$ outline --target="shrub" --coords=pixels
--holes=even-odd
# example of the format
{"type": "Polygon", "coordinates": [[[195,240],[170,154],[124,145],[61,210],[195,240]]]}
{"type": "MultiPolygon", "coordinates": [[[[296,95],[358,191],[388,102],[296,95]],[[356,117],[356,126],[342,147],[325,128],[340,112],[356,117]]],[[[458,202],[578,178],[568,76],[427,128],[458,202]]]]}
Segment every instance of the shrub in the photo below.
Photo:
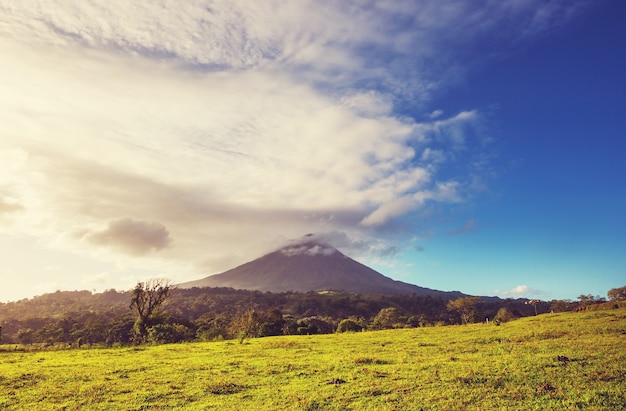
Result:
{"type": "Polygon", "coordinates": [[[505,307],[501,307],[498,311],[495,317],[494,316],[494,321],[497,323],[504,323],[510,321],[514,318],[513,315],[509,309],[505,307]]]}
{"type": "Polygon", "coordinates": [[[176,324],[158,324],[148,328],[148,341],[155,343],[174,343],[192,340],[195,336],[194,331],[182,324],[174,323],[176,324]]]}
{"type": "Polygon", "coordinates": [[[362,331],[363,329],[362,325],[358,324],[355,320],[351,319],[344,319],[339,322],[336,332],[340,333],[347,332],[355,332],[362,331]]]}
{"type": "Polygon", "coordinates": [[[378,314],[374,317],[370,325],[373,330],[380,330],[385,329],[400,328],[404,326],[407,320],[403,317],[398,309],[394,307],[388,307],[380,310],[378,314]]]}

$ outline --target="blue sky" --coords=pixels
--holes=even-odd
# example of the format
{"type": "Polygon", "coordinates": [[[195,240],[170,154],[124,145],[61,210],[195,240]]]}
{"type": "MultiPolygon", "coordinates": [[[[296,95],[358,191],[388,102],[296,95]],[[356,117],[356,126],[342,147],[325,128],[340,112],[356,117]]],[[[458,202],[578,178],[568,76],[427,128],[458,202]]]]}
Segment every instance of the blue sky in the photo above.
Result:
{"type": "MultiPolygon", "coordinates": [[[[626,281],[626,255],[623,251],[626,228],[626,167],[622,158],[626,152],[624,104],[626,48],[619,39],[626,37],[622,22],[626,14],[626,6],[618,2],[604,2],[591,7],[565,28],[481,66],[432,100],[431,106],[452,112],[473,107],[485,107],[491,110],[490,129],[497,139],[493,164],[495,175],[486,192],[469,203],[449,210],[449,219],[437,228],[437,237],[424,241],[423,252],[410,256],[411,270],[417,266],[420,278],[434,277],[447,280],[453,278],[473,293],[523,294],[543,298],[575,298],[580,294],[605,295],[605,290],[626,281]],[[472,223],[462,235],[448,236],[455,226],[462,228],[459,219],[472,223]]],[[[433,286],[444,287],[440,279],[433,286]]]]}
{"type": "Polygon", "coordinates": [[[618,1],[459,1],[303,2],[190,1],[182,5],[163,0],[131,6],[124,1],[68,1],[61,4],[43,0],[0,6],[0,50],[6,58],[0,65],[0,248],[3,254],[1,302],[63,289],[129,289],[139,280],[163,276],[178,282],[194,280],[244,263],[307,233],[317,233],[345,253],[395,279],[437,289],[506,297],[575,298],[580,294],[601,295],[626,283],[626,219],[625,121],[626,61],[626,5],[618,1]]]}

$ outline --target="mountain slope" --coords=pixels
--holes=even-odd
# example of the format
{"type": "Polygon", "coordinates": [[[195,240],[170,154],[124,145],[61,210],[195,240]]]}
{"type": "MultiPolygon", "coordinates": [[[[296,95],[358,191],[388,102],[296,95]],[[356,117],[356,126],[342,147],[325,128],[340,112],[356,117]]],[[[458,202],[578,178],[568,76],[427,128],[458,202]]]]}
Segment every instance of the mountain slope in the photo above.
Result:
{"type": "Polygon", "coordinates": [[[364,294],[411,294],[439,296],[448,299],[463,296],[460,292],[446,292],[425,288],[391,279],[364,265],[346,256],[330,245],[311,240],[292,244],[281,249],[217,275],[213,275],[200,280],[179,284],[179,288],[206,287],[229,287],[240,289],[280,292],[287,291],[319,291],[330,290],[364,294]]]}

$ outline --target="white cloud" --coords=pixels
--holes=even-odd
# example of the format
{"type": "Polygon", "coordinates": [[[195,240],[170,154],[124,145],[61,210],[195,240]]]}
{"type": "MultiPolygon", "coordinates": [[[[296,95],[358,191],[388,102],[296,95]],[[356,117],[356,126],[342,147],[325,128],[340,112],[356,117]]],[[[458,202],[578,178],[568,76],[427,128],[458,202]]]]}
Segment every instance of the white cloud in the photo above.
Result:
{"type": "Polygon", "coordinates": [[[519,285],[510,290],[502,291],[498,290],[494,291],[494,294],[504,297],[520,298],[529,297],[539,297],[546,294],[544,291],[538,289],[532,288],[526,285],[519,285]]]}
{"type": "Polygon", "coordinates": [[[428,116],[430,119],[434,119],[439,117],[443,115],[444,113],[444,111],[440,109],[437,109],[430,113],[428,116]]]}
{"type": "Polygon", "coordinates": [[[307,0],[297,2],[274,0],[257,3],[244,0],[190,0],[182,3],[171,0],[157,0],[147,3],[129,3],[124,0],[67,0],[61,3],[51,0],[33,0],[28,2],[13,2],[0,5],[3,19],[0,23],[0,35],[10,36],[22,42],[33,42],[60,47],[76,44],[93,49],[103,49],[126,54],[136,54],[216,71],[267,68],[278,68],[282,71],[297,74],[308,81],[337,85],[375,84],[395,94],[426,98],[433,88],[449,77],[456,77],[463,68],[454,58],[458,47],[466,48],[489,41],[505,50],[511,44],[534,37],[566,22],[584,6],[584,2],[574,5],[536,0],[491,2],[478,7],[462,0],[450,1],[443,6],[437,0],[424,0],[417,2],[372,2],[359,1],[327,3],[307,0]]]}
{"type": "Polygon", "coordinates": [[[422,153],[421,160],[427,163],[438,164],[445,162],[446,158],[446,154],[445,154],[444,150],[433,149],[427,146],[422,153]]]}
{"type": "Polygon", "coordinates": [[[329,256],[335,254],[336,250],[332,247],[324,246],[316,244],[314,245],[308,245],[305,244],[301,245],[292,245],[284,248],[279,251],[288,257],[299,255],[317,256],[315,255],[329,256]]]}
{"type": "MultiPolygon", "coordinates": [[[[105,55],[72,57],[84,71],[68,74],[62,63],[67,56],[52,52],[13,58],[11,78],[21,85],[37,80],[39,86],[6,94],[1,104],[6,108],[6,125],[19,139],[5,133],[3,141],[26,155],[20,165],[21,196],[30,212],[27,218],[33,226],[45,220],[58,222],[57,227],[47,227],[54,232],[79,230],[123,217],[148,220],[164,225],[181,244],[189,245],[204,237],[203,230],[194,220],[204,222],[215,235],[240,235],[236,228],[264,226],[254,219],[271,217],[284,223],[274,227],[278,233],[289,224],[297,237],[304,231],[324,229],[324,219],[303,221],[307,214],[343,215],[357,222],[379,207],[378,224],[403,213],[427,197],[432,198],[431,173],[411,164],[415,151],[406,144],[424,144],[419,125],[378,111],[373,119],[362,114],[363,103],[357,108],[324,96],[311,88],[263,73],[208,73],[198,77],[166,67],[149,69],[148,61],[133,58],[134,67],[126,59],[105,55]],[[400,195],[415,199],[407,209],[393,207],[400,195]],[[245,95],[231,90],[245,90],[245,95]]],[[[338,217],[331,226],[348,229],[338,217]]]]}
{"type": "Polygon", "coordinates": [[[393,106],[391,97],[387,95],[383,95],[371,90],[364,93],[359,93],[343,96],[340,101],[345,106],[358,115],[366,117],[370,117],[387,116],[392,112],[393,106]]]}
{"type": "Polygon", "coordinates": [[[442,120],[438,120],[433,123],[431,128],[436,140],[444,143],[448,143],[453,150],[457,150],[465,148],[465,143],[466,135],[465,129],[477,119],[478,115],[477,111],[464,111],[450,118],[442,120]]]}
{"type": "MultiPolygon", "coordinates": [[[[398,105],[422,106],[430,93],[459,71],[447,51],[491,33],[513,17],[543,9],[536,0],[516,7],[495,4],[470,12],[466,2],[456,1],[442,8],[437,1],[360,3],[300,1],[296,2],[200,1],[175,2],[170,0],[136,3],[122,1],[35,0],[0,4],[0,54],[4,56],[0,70],[0,217],[13,223],[0,225],[0,235],[36,238],[41,246],[52,246],[100,261],[113,261],[119,267],[186,276],[226,269],[303,232],[330,232],[352,250],[367,252],[391,248],[376,230],[388,222],[432,202],[461,202],[468,187],[462,176],[441,178],[439,172],[470,144],[480,113],[474,109],[444,117],[440,109],[432,112],[427,123],[395,111],[398,105]],[[475,30],[470,22],[482,22],[475,30]]],[[[560,6],[529,22],[543,28],[550,17],[564,14],[560,6]]]]}
{"type": "Polygon", "coordinates": [[[404,197],[395,198],[383,204],[361,221],[364,226],[374,226],[382,224],[386,222],[390,219],[406,213],[414,209],[420,205],[420,202],[408,196],[402,196],[404,197]]]}

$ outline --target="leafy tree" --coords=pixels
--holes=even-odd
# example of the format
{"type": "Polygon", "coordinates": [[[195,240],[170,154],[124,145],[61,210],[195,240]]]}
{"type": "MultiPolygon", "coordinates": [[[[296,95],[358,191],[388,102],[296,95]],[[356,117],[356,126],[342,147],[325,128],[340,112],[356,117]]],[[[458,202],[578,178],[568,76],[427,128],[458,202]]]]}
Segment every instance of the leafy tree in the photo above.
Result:
{"type": "Polygon", "coordinates": [[[241,343],[246,338],[255,338],[260,336],[261,324],[261,315],[256,310],[252,309],[243,313],[232,322],[230,327],[233,334],[239,336],[241,343]]]}
{"type": "Polygon", "coordinates": [[[32,344],[34,332],[31,328],[23,328],[25,329],[20,329],[17,334],[17,339],[22,345],[32,344]]]}
{"type": "Polygon", "coordinates": [[[610,301],[614,302],[621,301],[626,301],[626,286],[622,286],[624,287],[614,288],[608,291],[607,296],[608,296],[610,301]]]}
{"type": "Polygon", "coordinates": [[[105,341],[107,336],[107,326],[102,318],[94,317],[92,318],[88,318],[80,328],[74,333],[76,338],[80,338],[84,343],[94,344],[105,341]]]}
{"type": "Polygon", "coordinates": [[[115,344],[125,345],[131,343],[133,328],[135,320],[130,313],[126,314],[120,315],[114,318],[110,323],[107,330],[105,340],[107,346],[111,346],[115,344]]]}
{"type": "Polygon", "coordinates": [[[46,324],[35,332],[34,337],[34,341],[45,343],[49,345],[53,345],[54,343],[63,342],[66,340],[62,321],[57,321],[55,322],[51,322],[46,324]]]}
{"type": "Polygon", "coordinates": [[[337,331],[338,333],[349,332],[358,332],[363,330],[364,329],[363,325],[358,323],[355,319],[347,318],[349,319],[344,319],[340,321],[337,327],[337,331]]]}
{"type": "Polygon", "coordinates": [[[400,312],[397,308],[393,307],[388,307],[380,310],[379,312],[373,319],[370,326],[373,330],[380,330],[385,329],[398,328],[402,326],[405,321],[400,312]]]}
{"type": "Polygon", "coordinates": [[[133,329],[136,337],[136,342],[146,342],[148,335],[148,328],[153,325],[155,320],[161,312],[162,306],[170,293],[173,287],[169,281],[162,279],[153,279],[145,282],[138,282],[131,294],[131,301],[130,308],[137,312],[137,318],[133,329]]]}
{"type": "Polygon", "coordinates": [[[202,341],[211,341],[224,339],[232,337],[229,331],[233,315],[229,313],[225,313],[217,315],[206,313],[193,322],[196,328],[196,337],[202,341]]]}
{"type": "Polygon", "coordinates": [[[501,307],[498,311],[495,317],[494,316],[494,321],[501,323],[504,323],[510,321],[514,318],[513,315],[509,309],[505,307],[501,307]]]}
{"type": "Polygon", "coordinates": [[[454,300],[449,301],[446,306],[449,311],[456,311],[461,317],[463,324],[468,324],[466,323],[472,322],[476,314],[476,308],[478,301],[480,297],[461,297],[454,300]]]}
{"type": "Polygon", "coordinates": [[[157,324],[148,328],[148,340],[153,343],[161,344],[170,343],[177,343],[185,341],[189,341],[193,339],[195,335],[194,331],[183,324],[175,323],[173,324],[157,324]]]}
{"type": "Polygon", "coordinates": [[[303,335],[324,334],[328,334],[332,333],[335,328],[332,323],[324,319],[317,317],[308,317],[298,320],[295,325],[296,329],[296,334],[303,335]]]}
{"type": "Polygon", "coordinates": [[[588,306],[595,304],[606,302],[606,300],[602,297],[598,296],[594,296],[590,294],[586,295],[582,294],[578,297],[579,301],[579,308],[584,309],[588,306]]]}
{"type": "Polygon", "coordinates": [[[550,303],[550,310],[554,312],[562,312],[573,311],[576,305],[576,303],[570,300],[566,299],[567,300],[552,300],[550,303]]]}
{"type": "Polygon", "coordinates": [[[285,323],[283,316],[280,310],[276,308],[272,308],[261,316],[261,324],[259,332],[260,336],[277,336],[282,334],[282,330],[285,323]]]}

